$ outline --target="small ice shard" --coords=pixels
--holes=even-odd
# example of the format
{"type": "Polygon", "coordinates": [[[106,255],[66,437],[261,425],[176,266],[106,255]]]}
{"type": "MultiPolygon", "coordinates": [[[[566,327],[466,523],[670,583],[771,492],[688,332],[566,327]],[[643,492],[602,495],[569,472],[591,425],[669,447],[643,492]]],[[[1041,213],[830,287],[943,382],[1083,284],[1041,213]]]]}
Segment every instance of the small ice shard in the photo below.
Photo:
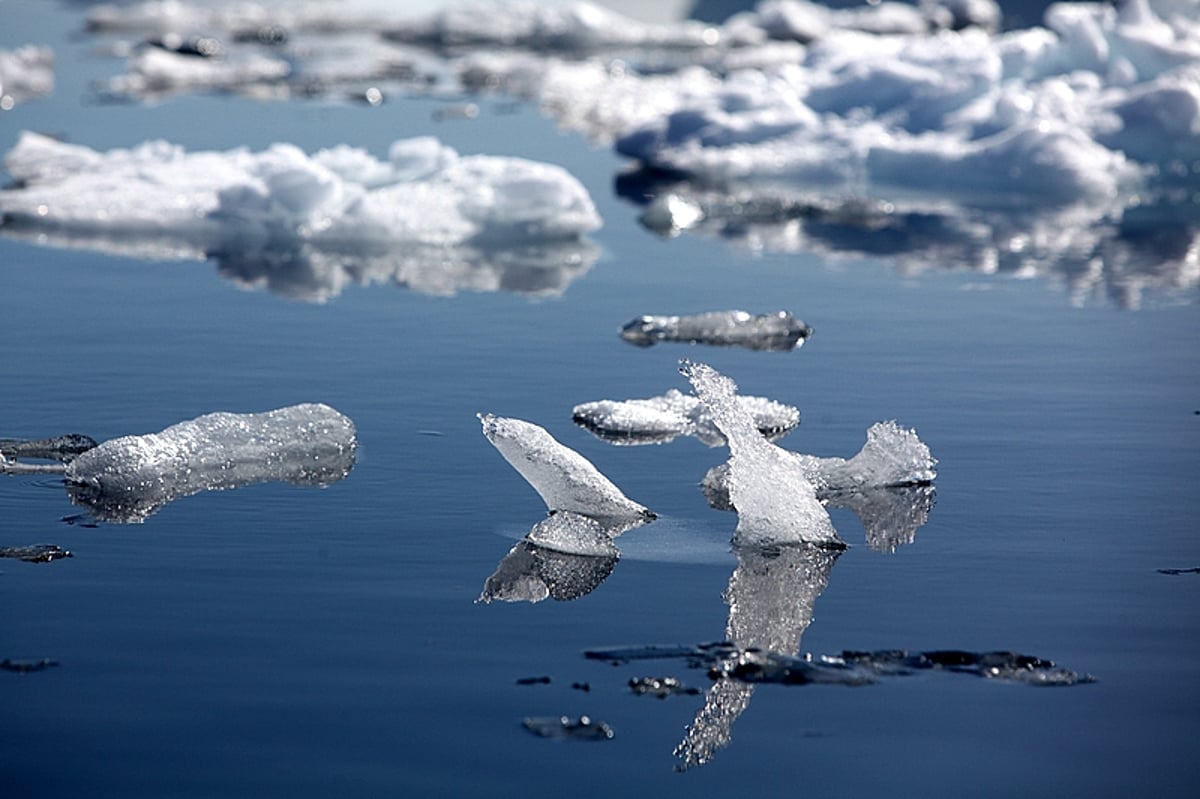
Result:
{"type": "Polygon", "coordinates": [[[30,546],[10,547],[0,547],[0,558],[11,558],[31,563],[43,563],[74,556],[69,550],[63,549],[57,545],[47,544],[39,544],[30,546]]]}
{"type": "Polygon", "coordinates": [[[585,532],[575,529],[561,530],[551,533],[542,528],[559,525],[572,526],[594,521],[566,512],[557,512],[541,522],[501,560],[496,570],[487,580],[477,602],[489,603],[493,601],[515,602],[519,601],[536,602],[549,598],[559,601],[568,601],[584,596],[594,590],[611,574],[620,556],[608,535],[600,528],[585,532]],[[535,539],[550,540],[554,545],[536,543],[535,539]],[[563,545],[579,550],[574,552],[556,548],[563,545]],[[580,547],[580,543],[590,543],[591,547],[580,547]]]}
{"type": "Polygon", "coordinates": [[[525,729],[540,737],[573,740],[598,741],[614,738],[614,730],[606,722],[594,720],[585,715],[575,720],[565,715],[560,717],[526,717],[521,724],[525,729]]]}
{"type": "Polygon", "coordinates": [[[21,457],[50,460],[67,461],[81,453],[96,446],[97,442],[88,436],[79,434],[68,434],[46,439],[0,439],[0,454],[12,458],[21,457]]]}
{"type": "Polygon", "coordinates": [[[752,418],[736,401],[736,383],[709,366],[684,360],[680,370],[690,381],[700,398],[708,407],[715,424],[729,442],[729,495],[739,517],[734,539],[741,544],[772,545],[783,543],[805,543],[842,548],[844,544],[835,531],[824,505],[819,501],[804,462],[794,454],[778,447],[765,439],[755,426],[752,418]]]}
{"type": "Polygon", "coordinates": [[[620,331],[622,339],[639,346],[650,346],[661,341],[668,341],[725,346],[739,346],[754,350],[788,351],[799,348],[812,333],[812,328],[786,311],[757,315],[739,310],[711,312],[688,316],[665,316],[643,315],[627,323],[620,331]]]}
{"type": "Polygon", "coordinates": [[[698,689],[686,685],[674,677],[653,677],[631,678],[628,684],[632,692],[637,696],[649,695],[661,699],[674,695],[697,695],[701,693],[698,689]]]}
{"type": "MultiPolygon", "coordinates": [[[[665,443],[683,435],[693,435],[709,446],[723,446],[726,442],[705,405],[696,397],[672,389],[658,397],[620,401],[602,400],[576,405],[573,409],[573,420],[599,437],[619,445],[665,443]]],[[[770,440],[775,440],[787,434],[800,423],[800,413],[797,408],[762,397],[739,396],[736,401],[752,416],[757,429],[770,440]]]]}
{"type": "Polygon", "coordinates": [[[268,481],[282,481],[302,485],[327,485],[344,478],[353,467],[357,444],[353,421],[327,405],[310,403],[259,413],[242,414],[223,412],[211,413],[169,427],[158,433],[128,436],[106,441],[71,460],[66,467],[67,486],[73,501],[88,506],[97,517],[108,521],[140,522],[172,500],[207,490],[232,488],[268,481]]]}
{"type": "Polygon", "coordinates": [[[538,493],[551,511],[567,511],[607,523],[616,523],[622,530],[655,519],[655,514],[627,497],[586,458],[555,440],[545,429],[526,421],[480,413],[478,417],[487,438],[538,493]]]}

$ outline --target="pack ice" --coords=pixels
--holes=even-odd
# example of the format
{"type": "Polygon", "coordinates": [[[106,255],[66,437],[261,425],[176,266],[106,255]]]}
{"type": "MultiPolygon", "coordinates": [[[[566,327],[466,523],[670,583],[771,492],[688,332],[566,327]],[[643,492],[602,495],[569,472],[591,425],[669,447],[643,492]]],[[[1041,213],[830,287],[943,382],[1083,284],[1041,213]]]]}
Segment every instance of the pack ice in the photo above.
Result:
{"type": "Polygon", "coordinates": [[[594,261],[595,249],[581,238],[601,225],[592,200],[581,184],[560,167],[518,158],[460,155],[431,137],[400,140],[391,145],[386,161],[345,145],[307,154],[291,144],[276,144],[263,151],[190,152],[161,140],[103,153],[26,131],[4,161],[16,184],[0,192],[1,233],[59,245],[88,247],[153,258],[216,259],[226,274],[248,285],[265,285],[294,297],[318,301],[337,294],[345,283],[391,281],[434,293],[450,293],[460,288],[557,291],[594,261]]]}
{"type": "Polygon", "coordinates": [[[64,469],[71,499],[89,508],[100,520],[140,522],[172,500],[207,490],[235,488],[261,482],[275,481],[322,486],[343,479],[353,467],[357,445],[353,421],[327,405],[307,403],[261,413],[215,412],[173,425],[157,433],[126,436],[104,442],[69,461],[64,469]]]}

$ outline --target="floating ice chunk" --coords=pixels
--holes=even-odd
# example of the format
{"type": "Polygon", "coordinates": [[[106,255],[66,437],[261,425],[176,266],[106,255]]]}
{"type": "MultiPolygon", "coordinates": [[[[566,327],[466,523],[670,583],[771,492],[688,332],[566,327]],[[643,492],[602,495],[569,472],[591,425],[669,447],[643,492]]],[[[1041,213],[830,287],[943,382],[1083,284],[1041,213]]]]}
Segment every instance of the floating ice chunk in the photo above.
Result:
{"type": "Polygon", "coordinates": [[[88,436],[80,434],[67,434],[52,438],[28,440],[22,439],[0,439],[0,454],[12,458],[20,457],[67,461],[96,446],[97,442],[88,436]]]}
{"type": "MultiPolygon", "coordinates": [[[[668,442],[682,435],[693,435],[710,446],[723,446],[727,442],[713,421],[708,407],[697,398],[672,389],[662,396],[644,399],[594,401],[577,405],[573,408],[573,420],[599,437],[619,445],[635,445],[668,442]]],[[[740,395],[736,401],[751,415],[758,430],[770,440],[776,440],[793,430],[800,422],[799,409],[766,398],[740,395]]]]}
{"type": "MultiPolygon", "coordinates": [[[[828,494],[868,489],[921,485],[931,483],[936,477],[936,462],[925,443],[921,441],[914,430],[901,427],[894,421],[874,423],[867,431],[867,441],[856,455],[849,459],[834,457],[826,458],[797,453],[791,453],[817,492],[828,494]]],[[[728,470],[716,467],[704,481],[718,491],[728,480],[728,470]]]]}
{"type": "Polygon", "coordinates": [[[729,462],[729,495],[739,515],[734,541],[744,544],[808,543],[834,547],[845,546],[835,531],[825,508],[817,498],[808,470],[796,455],[780,448],[765,439],[755,426],[752,418],[736,401],[736,383],[705,364],[684,361],[680,370],[691,382],[698,396],[708,406],[715,424],[728,441],[731,455],[729,462]]]}
{"type": "Polygon", "coordinates": [[[503,456],[536,490],[551,511],[567,511],[624,529],[644,523],[655,518],[655,514],[627,497],[583,456],[558,442],[543,428],[522,420],[479,413],[484,434],[503,456]]]}
{"type": "Polygon", "coordinates": [[[575,720],[567,716],[555,717],[526,717],[522,723],[524,728],[538,737],[573,740],[599,741],[613,739],[614,732],[610,725],[602,721],[594,720],[585,715],[575,720]]]}
{"type": "Polygon", "coordinates": [[[70,246],[84,246],[157,258],[201,258],[212,255],[247,284],[278,282],[302,298],[324,299],[350,280],[389,280],[445,293],[459,287],[512,287],[534,293],[558,286],[594,261],[594,250],[580,239],[601,223],[588,193],[572,176],[555,166],[514,158],[460,155],[431,138],[395,142],[386,162],[347,146],[308,155],[291,145],[277,144],[264,151],[190,152],[162,141],[103,153],[25,132],[4,162],[19,185],[0,192],[1,233],[70,246]]]}
{"type": "Polygon", "coordinates": [[[705,313],[688,316],[662,316],[644,315],[628,322],[621,330],[621,337],[628,342],[641,346],[650,346],[661,341],[668,341],[744,347],[756,350],[788,351],[800,347],[812,333],[812,329],[787,311],[780,311],[768,314],[752,315],[744,310],[705,313]]]}
{"type": "Polygon", "coordinates": [[[65,473],[72,500],[89,507],[100,519],[139,523],[170,501],[206,490],[234,488],[272,480],[319,487],[343,479],[353,467],[357,444],[353,422],[326,404],[302,404],[262,413],[240,414],[224,412],[211,413],[167,427],[162,432],[111,439],[83,453],[67,464],[65,473]]]}
{"type": "Polygon", "coordinates": [[[48,95],[54,90],[54,54],[52,49],[46,46],[27,45],[13,50],[0,48],[0,112],[11,110],[19,102],[48,95]]]}

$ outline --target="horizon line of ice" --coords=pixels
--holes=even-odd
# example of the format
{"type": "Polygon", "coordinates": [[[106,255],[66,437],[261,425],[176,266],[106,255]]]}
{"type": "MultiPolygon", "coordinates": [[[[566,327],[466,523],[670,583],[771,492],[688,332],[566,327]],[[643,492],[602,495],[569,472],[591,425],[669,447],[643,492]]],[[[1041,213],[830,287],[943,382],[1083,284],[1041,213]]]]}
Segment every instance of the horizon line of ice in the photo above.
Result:
{"type": "Polygon", "coordinates": [[[65,477],[73,501],[89,507],[98,518],[109,521],[140,522],[172,500],[207,490],[224,490],[272,480],[300,485],[325,486],[345,478],[353,468],[357,446],[354,422],[326,404],[306,403],[259,413],[215,412],[172,425],[157,433],[125,436],[108,440],[78,455],[66,464],[65,477]]]}

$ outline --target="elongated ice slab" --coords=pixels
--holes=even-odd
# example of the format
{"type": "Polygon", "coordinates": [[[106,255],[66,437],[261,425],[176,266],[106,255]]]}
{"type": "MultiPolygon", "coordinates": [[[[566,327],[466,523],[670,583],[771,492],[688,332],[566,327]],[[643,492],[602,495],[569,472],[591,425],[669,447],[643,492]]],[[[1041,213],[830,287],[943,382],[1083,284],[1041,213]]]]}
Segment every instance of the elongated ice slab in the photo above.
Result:
{"type": "Polygon", "coordinates": [[[161,140],[105,153],[26,132],[5,158],[6,168],[19,183],[0,192],[0,233],[62,246],[85,247],[148,258],[216,259],[223,274],[246,286],[262,286],[299,299],[322,300],[335,295],[348,283],[396,282],[424,292],[446,294],[462,289],[554,293],[590,267],[597,254],[581,237],[601,226],[591,198],[580,183],[558,166],[516,158],[460,155],[431,137],[395,141],[383,161],[356,147],[339,146],[309,155],[291,144],[276,144],[263,151],[190,152],[161,140]]]}
{"type": "MultiPolygon", "coordinates": [[[[602,400],[579,404],[573,408],[573,420],[599,437],[618,445],[666,443],[682,435],[693,435],[709,446],[722,446],[727,442],[713,420],[707,406],[696,397],[672,389],[658,397],[620,401],[602,400]]],[[[737,403],[752,416],[758,431],[771,440],[776,440],[793,430],[800,423],[800,412],[797,408],[762,397],[738,396],[737,403]]]]}
{"type": "Polygon", "coordinates": [[[523,420],[479,414],[484,434],[503,456],[536,490],[551,511],[567,511],[625,529],[653,519],[655,515],[644,506],[629,499],[585,457],[560,443],[541,427],[523,420]]]}
{"type": "Polygon", "coordinates": [[[613,739],[614,735],[613,727],[602,721],[594,720],[585,715],[574,719],[568,716],[554,717],[526,717],[521,724],[524,728],[538,737],[571,740],[596,741],[613,739]]]}
{"type": "Polygon", "coordinates": [[[844,545],[836,533],[825,508],[818,499],[807,468],[794,454],[778,447],[764,438],[756,427],[752,418],[736,401],[736,383],[705,364],[684,361],[680,371],[689,379],[701,400],[709,409],[715,424],[728,441],[730,450],[728,487],[731,501],[739,514],[734,540],[749,544],[771,544],[783,542],[799,542],[840,547],[844,545]]]}
{"type": "Polygon", "coordinates": [[[97,445],[95,440],[83,434],[66,434],[47,439],[0,439],[0,455],[12,458],[30,458],[66,461],[97,445]]]}
{"type": "Polygon", "coordinates": [[[73,500],[90,508],[97,517],[109,521],[140,522],[172,500],[207,490],[234,488],[267,481],[280,481],[303,485],[325,486],[343,479],[353,467],[357,445],[354,424],[345,416],[325,404],[302,404],[262,413],[241,414],[224,412],[211,413],[167,427],[162,432],[111,439],[81,454],[66,465],[66,481],[73,500]]]}
{"type": "Polygon", "coordinates": [[[621,330],[621,338],[640,347],[666,341],[725,346],[739,346],[755,350],[789,351],[800,347],[812,333],[812,328],[785,311],[756,315],[740,310],[703,313],[687,316],[665,316],[643,315],[625,324],[621,330]]]}

